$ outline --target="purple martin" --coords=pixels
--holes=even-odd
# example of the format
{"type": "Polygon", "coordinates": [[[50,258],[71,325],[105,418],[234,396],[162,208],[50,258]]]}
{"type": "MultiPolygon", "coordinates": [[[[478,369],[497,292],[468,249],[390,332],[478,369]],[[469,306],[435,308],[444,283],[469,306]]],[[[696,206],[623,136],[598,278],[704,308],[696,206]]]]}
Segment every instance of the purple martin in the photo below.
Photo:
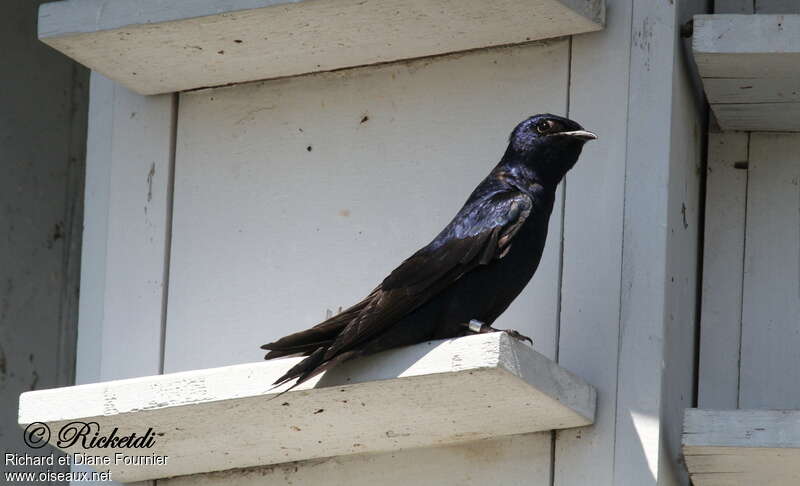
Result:
{"type": "MultiPolygon", "coordinates": [[[[468,334],[499,331],[491,326],[525,287],[538,267],[544,248],[557,185],[576,163],[585,143],[598,137],[572,120],[551,114],[538,114],[519,123],[510,134],[508,147],[500,161],[483,181],[477,186],[452,220],[431,242],[404,261],[361,301],[319,324],[262,346],[267,352],[265,360],[294,355],[307,356],[274,383],[280,385],[296,379],[293,387],[344,361],[389,349],[436,339],[452,338],[468,334]]],[[[513,330],[504,330],[519,339],[530,339],[513,330]]]]}

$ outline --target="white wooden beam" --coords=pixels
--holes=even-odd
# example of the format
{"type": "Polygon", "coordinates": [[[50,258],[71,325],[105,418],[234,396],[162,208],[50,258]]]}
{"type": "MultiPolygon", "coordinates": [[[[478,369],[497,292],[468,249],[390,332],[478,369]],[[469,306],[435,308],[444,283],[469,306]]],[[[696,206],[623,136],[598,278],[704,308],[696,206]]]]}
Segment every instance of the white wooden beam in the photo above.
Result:
{"type": "Polygon", "coordinates": [[[168,240],[168,219],[171,206],[172,129],[174,120],[173,97],[168,95],[148,98],[133,93],[94,72],[91,79],[90,116],[87,153],[87,177],[78,346],[77,381],[83,383],[160,373],[166,255],[168,240]]]}
{"type": "Polygon", "coordinates": [[[756,484],[766,486],[793,486],[800,483],[800,410],[717,410],[687,409],[684,424],[683,447],[684,455],[693,483],[697,486],[743,486],[756,484]]]}
{"type": "MultiPolygon", "coordinates": [[[[112,464],[112,478],[123,481],[151,479],[333,456],[440,445],[591,424],[594,417],[596,391],[588,384],[524,344],[500,332],[409,346],[345,364],[281,396],[269,385],[301,358],[295,358],[26,393],[20,397],[20,424],[47,422],[54,431],[74,420],[98,422],[101,432],[117,427],[121,436],[154,428],[155,443],[149,452],[170,457],[167,465],[149,467],[112,464]]],[[[113,456],[119,450],[87,451],[77,446],[63,448],[69,452],[90,452],[113,456]]],[[[53,444],[59,434],[52,433],[53,444]]]]}
{"type": "Polygon", "coordinates": [[[693,54],[712,109],[721,127],[726,130],[761,131],[800,131],[800,41],[800,15],[730,15],[717,14],[694,16],[693,54]]]}
{"type": "Polygon", "coordinates": [[[800,130],[800,102],[771,103],[759,102],[751,102],[747,103],[730,103],[710,104],[721,126],[725,130],[752,131],[796,132],[800,130]]]}
{"type": "Polygon", "coordinates": [[[569,35],[601,29],[604,21],[604,0],[504,0],[492,3],[489,9],[482,0],[402,0],[390,2],[371,0],[343,0],[332,2],[289,0],[176,1],[148,0],[69,0],[42,5],[40,12],[39,39],[65,54],[142,94],[154,94],[338,69],[569,35]]]}
{"type": "Polygon", "coordinates": [[[87,156],[76,369],[76,382],[81,384],[153,374],[161,372],[166,268],[171,206],[171,169],[173,165],[174,96],[141,97],[95,72],[91,77],[87,156]]]}
{"type": "Polygon", "coordinates": [[[745,238],[745,220],[747,193],[747,167],[748,155],[749,134],[741,132],[726,132],[709,134],[708,163],[706,174],[706,207],[703,268],[702,303],[699,366],[699,406],[705,408],[734,409],[738,407],[743,265],[745,238]]]}
{"type": "Polygon", "coordinates": [[[556,434],[553,483],[557,486],[614,485],[614,457],[621,270],[624,194],[628,122],[629,56],[608,56],[605,62],[595,62],[609,51],[629,53],[631,42],[631,19],[633,4],[630,0],[609,0],[609,26],[603,31],[572,38],[569,116],[599,134],[599,139],[586,146],[575,169],[567,175],[565,189],[564,245],[559,348],[558,360],[561,365],[586,378],[598,388],[599,395],[597,420],[594,426],[586,429],[561,431],[556,434]]]}

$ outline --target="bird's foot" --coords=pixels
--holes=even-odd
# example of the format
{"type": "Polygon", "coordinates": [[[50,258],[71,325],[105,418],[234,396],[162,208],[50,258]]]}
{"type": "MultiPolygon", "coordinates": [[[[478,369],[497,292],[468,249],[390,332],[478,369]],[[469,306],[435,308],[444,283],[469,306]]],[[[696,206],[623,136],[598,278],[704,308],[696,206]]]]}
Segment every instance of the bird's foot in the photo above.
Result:
{"type": "Polygon", "coordinates": [[[521,341],[527,341],[533,346],[533,340],[529,337],[524,335],[513,329],[506,329],[504,330],[496,329],[476,319],[472,319],[466,325],[473,333],[479,333],[504,332],[511,337],[521,341]]]}

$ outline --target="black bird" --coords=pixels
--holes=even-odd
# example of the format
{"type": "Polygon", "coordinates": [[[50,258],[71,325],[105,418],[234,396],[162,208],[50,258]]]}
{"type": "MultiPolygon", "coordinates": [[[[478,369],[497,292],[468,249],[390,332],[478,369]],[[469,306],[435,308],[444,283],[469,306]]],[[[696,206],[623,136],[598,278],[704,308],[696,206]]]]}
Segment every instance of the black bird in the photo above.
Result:
{"type": "MultiPolygon", "coordinates": [[[[289,335],[261,347],[269,351],[264,359],[295,355],[307,356],[274,383],[279,386],[296,378],[293,387],[344,361],[392,348],[438,339],[455,337],[474,332],[495,332],[491,325],[520,293],[536,271],[543,252],[557,185],[576,163],[585,142],[598,138],[571,120],[550,114],[539,114],[524,120],[511,132],[508,146],[500,162],[472,193],[458,213],[433,241],[407,259],[364,299],[346,310],[309,329],[289,335]]],[[[529,339],[512,330],[507,332],[520,339],[529,339]]]]}

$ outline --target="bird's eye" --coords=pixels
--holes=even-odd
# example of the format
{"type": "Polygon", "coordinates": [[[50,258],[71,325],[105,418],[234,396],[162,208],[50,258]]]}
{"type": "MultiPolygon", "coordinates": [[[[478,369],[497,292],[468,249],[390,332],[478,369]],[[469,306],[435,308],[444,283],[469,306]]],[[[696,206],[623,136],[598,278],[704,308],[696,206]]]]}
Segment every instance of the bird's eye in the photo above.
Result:
{"type": "Polygon", "coordinates": [[[555,123],[551,120],[544,120],[537,123],[536,127],[536,131],[541,134],[547,133],[548,132],[553,128],[554,124],[555,123]]]}

